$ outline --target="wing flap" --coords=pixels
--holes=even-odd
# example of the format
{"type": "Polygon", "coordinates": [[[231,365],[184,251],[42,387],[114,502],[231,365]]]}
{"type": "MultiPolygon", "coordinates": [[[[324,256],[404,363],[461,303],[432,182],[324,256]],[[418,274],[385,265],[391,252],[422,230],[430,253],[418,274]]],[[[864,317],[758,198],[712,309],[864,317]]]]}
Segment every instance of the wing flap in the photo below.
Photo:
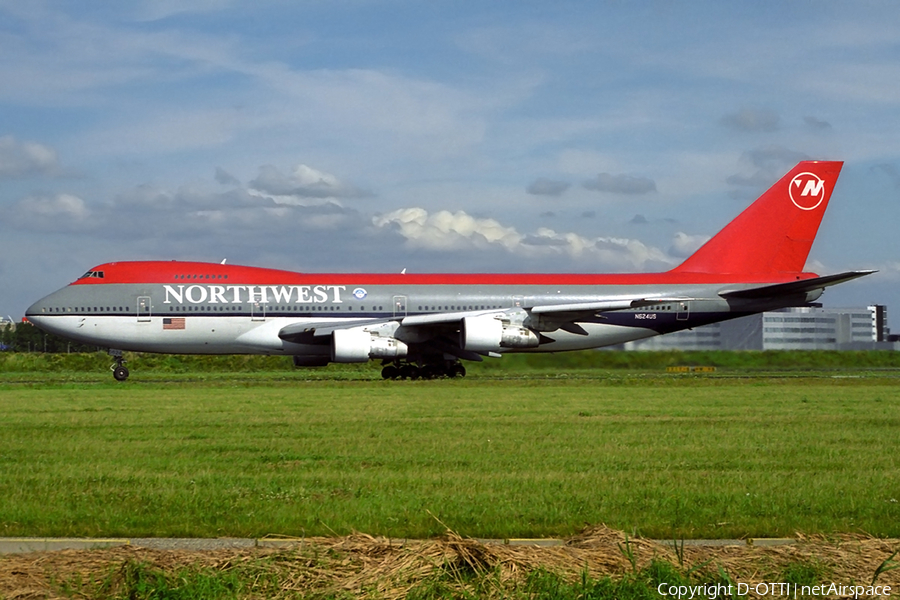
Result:
{"type": "Polygon", "coordinates": [[[409,327],[455,323],[467,317],[480,316],[492,314],[503,314],[506,310],[481,310],[477,311],[448,312],[403,317],[400,322],[404,327],[409,327]]]}
{"type": "Polygon", "coordinates": [[[570,312],[601,312],[627,309],[656,304],[656,300],[649,301],[643,298],[628,297],[624,298],[618,298],[593,302],[547,305],[541,305],[533,307],[529,310],[533,314],[544,314],[570,312]]]}
{"type": "Polygon", "coordinates": [[[330,335],[336,330],[354,327],[362,327],[382,324],[394,320],[389,318],[382,319],[348,319],[336,321],[315,321],[296,323],[286,326],[278,332],[278,337],[285,341],[295,343],[320,343],[322,338],[330,335]]]}

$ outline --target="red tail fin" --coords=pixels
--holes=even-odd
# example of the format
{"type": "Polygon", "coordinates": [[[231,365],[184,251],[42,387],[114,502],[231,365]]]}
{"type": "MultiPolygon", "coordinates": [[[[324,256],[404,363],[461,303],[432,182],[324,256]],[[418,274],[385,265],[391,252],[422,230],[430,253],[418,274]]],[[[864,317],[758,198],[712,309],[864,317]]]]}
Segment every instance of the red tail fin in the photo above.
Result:
{"type": "Polygon", "coordinates": [[[798,273],[802,271],[842,166],[842,162],[805,161],[798,164],[723,229],[672,272],[731,274],[759,274],[798,273]]]}

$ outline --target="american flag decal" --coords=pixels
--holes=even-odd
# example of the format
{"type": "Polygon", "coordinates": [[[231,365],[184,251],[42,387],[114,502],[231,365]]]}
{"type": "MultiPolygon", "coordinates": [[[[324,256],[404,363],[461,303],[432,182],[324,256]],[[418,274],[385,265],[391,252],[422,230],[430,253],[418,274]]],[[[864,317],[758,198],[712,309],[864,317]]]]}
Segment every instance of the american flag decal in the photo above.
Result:
{"type": "Polygon", "coordinates": [[[172,318],[163,318],[163,330],[185,330],[185,318],[181,317],[174,317],[172,318]]]}

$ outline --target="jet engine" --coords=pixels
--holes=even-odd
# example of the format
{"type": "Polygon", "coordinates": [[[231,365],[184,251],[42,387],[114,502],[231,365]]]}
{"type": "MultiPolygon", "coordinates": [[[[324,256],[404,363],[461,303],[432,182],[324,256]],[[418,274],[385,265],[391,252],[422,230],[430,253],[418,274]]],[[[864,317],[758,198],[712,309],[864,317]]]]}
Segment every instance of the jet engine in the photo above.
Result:
{"type": "Polygon", "coordinates": [[[511,325],[509,321],[505,321],[489,315],[462,318],[460,332],[460,345],[463,349],[476,352],[486,352],[497,351],[503,348],[528,348],[537,347],[540,342],[538,336],[530,329],[517,325],[511,325]]]}
{"type": "Polygon", "coordinates": [[[399,358],[407,355],[408,349],[406,344],[392,337],[383,337],[361,328],[335,330],[332,335],[332,361],[339,363],[367,362],[370,358],[399,358]]]}

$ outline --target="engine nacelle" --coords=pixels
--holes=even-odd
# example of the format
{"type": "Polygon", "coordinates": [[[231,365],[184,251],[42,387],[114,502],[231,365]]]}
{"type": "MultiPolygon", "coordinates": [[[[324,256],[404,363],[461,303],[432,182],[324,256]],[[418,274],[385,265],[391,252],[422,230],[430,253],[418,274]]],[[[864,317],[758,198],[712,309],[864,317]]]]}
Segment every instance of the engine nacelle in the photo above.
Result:
{"type": "Polygon", "coordinates": [[[485,316],[467,317],[462,320],[460,331],[460,345],[463,349],[476,352],[488,352],[497,351],[503,348],[528,348],[537,347],[540,341],[537,335],[531,330],[521,326],[511,325],[491,316],[485,316]]]}
{"type": "Polygon", "coordinates": [[[406,344],[392,337],[382,337],[360,328],[354,329],[342,329],[334,331],[332,335],[332,362],[344,363],[366,362],[372,358],[399,358],[407,355],[408,349],[406,344]]]}

